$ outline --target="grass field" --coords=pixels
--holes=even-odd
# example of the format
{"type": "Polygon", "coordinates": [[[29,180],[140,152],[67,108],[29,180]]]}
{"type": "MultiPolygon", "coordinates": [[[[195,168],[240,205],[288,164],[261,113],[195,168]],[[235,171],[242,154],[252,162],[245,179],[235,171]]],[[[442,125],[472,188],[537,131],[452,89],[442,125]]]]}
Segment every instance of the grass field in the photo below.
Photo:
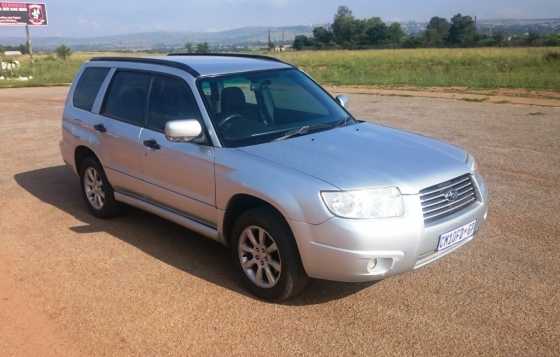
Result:
{"type": "Polygon", "coordinates": [[[522,88],[560,91],[560,48],[485,48],[483,49],[430,49],[396,50],[298,52],[282,54],[281,58],[298,65],[320,82],[338,85],[414,86],[425,87],[446,87],[455,86],[475,88],[522,88]]]}
{"type": "Polygon", "coordinates": [[[24,56],[17,58],[21,63],[20,75],[27,77],[32,75],[33,79],[27,81],[11,80],[4,80],[0,81],[0,88],[5,87],[21,87],[36,86],[61,85],[70,83],[73,79],[80,66],[86,61],[92,57],[99,56],[109,56],[113,55],[124,56],[141,56],[146,54],[136,54],[110,53],[80,52],[72,54],[70,58],[65,61],[60,60],[52,55],[35,55],[32,67],[28,56],[24,56]]]}
{"type": "MultiPolygon", "coordinates": [[[[324,51],[292,52],[280,54],[280,58],[297,65],[323,84],[340,85],[351,85],[441,87],[462,87],[491,89],[498,88],[524,88],[528,89],[560,91],[560,48],[485,48],[481,49],[430,49],[347,51],[324,51]]],[[[38,56],[31,71],[28,60],[23,63],[23,74],[33,74],[33,80],[25,82],[0,81],[0,87],[58,84],[70,82],[79,66],[84,61],[93,56],[108,54],[76,53],[66,63],[51,56],[38,56]]]]}

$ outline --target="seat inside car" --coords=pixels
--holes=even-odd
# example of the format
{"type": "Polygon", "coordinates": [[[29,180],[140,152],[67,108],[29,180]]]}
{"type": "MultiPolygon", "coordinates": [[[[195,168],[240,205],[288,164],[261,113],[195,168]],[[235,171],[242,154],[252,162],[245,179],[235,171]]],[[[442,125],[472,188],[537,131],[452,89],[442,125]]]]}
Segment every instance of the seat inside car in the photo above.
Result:
{"type": "Polygon", "coordinates": [[[241,115],[243,119],[255,122],[262,122],[261,117],[259,114],[259,110],[258,105],[247,102],[246,96],[242,89],[238,87],[227,87],[222,90],[222,101],[220,117],[224,119],[231,115],[236,114],[241,115]]]}
{"type": "Polygon", "coordinates": [[[222,115],[226,116],[234,114],[243,114],[246,110],[247,104],[246,100],[245,95],[241,89],[237,87],[229,87],[223,89],[222,94],[222,115]]]}

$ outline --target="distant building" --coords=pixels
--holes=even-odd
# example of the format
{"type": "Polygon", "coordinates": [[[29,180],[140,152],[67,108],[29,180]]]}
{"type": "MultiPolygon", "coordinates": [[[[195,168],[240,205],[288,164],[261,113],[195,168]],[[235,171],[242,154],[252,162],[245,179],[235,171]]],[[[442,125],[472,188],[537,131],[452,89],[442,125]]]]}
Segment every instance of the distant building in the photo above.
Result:
{"type": "Polygon", "coordinates": [[[22,52],[20,51],[4,51],[4,55],[7,56],[21,56],[22,54],[22,52]]]}

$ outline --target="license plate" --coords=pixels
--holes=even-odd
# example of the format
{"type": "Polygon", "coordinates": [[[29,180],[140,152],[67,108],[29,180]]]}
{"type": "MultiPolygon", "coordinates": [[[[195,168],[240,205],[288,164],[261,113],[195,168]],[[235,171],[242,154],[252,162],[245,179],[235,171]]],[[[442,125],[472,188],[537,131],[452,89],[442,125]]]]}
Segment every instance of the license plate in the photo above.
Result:
{"type": "Polygon", "coordinates": [[[474,234],[476,226],[477,220],[471,222],[450,232],[444,234],[440,236],[438,247],[438,251],[444,250],[453,246],[467,239],[471,238],[474,234]]]}

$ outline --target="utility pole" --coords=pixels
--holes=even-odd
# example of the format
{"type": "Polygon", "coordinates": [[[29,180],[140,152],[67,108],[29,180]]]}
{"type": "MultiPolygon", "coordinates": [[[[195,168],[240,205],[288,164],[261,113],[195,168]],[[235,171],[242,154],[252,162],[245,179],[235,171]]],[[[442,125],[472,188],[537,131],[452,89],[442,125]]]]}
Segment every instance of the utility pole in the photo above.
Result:
{"type": "Polygon", "coordinates": [[[29,25],[27,25],[25,26],[26,32],[26,46],[31,59],[31,63],[33,63],[33,54],[31,37],[30,32],[29,25]]]}
{"type": "Polygon", "coordinates": [[[268,45],[269,51],[273,50],[273,44],[271,38],[271,31],[272,30],[268,29],[268,45]]]}

